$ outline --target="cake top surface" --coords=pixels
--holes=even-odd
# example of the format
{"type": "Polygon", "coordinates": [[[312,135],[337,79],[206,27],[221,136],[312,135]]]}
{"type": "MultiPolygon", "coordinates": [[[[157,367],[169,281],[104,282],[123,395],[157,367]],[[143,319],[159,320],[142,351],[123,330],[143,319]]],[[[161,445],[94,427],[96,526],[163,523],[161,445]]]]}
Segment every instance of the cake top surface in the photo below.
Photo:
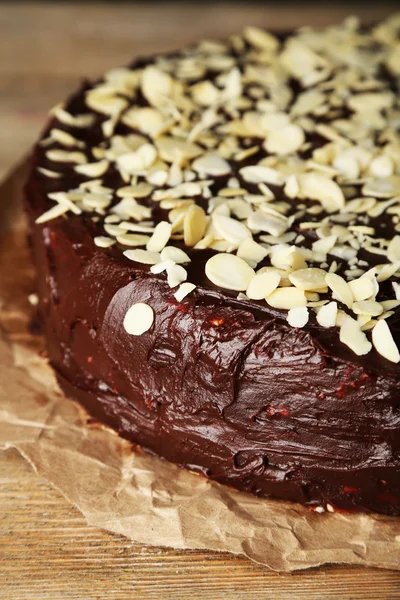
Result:
{"type": "MultiPolygon", "coordinates": [[[[85,221],[93,233],[94,243],[106,252],[166,279],[179,303],[198,286],[223,293],[277,315],[294,327],[334,329],[339,340],[358,357],[375,351],[391,363],[399,363],[400,241],[400,14],[368,30],[360,27],[357,18],[348,18],[343,24],[320,30],[303,28],[290,35],[275,35],[252,26],[224,41],[204,41],[180,52],[135,61],[130,67],[108,71],[100,81],[86,85],[64,105],[55,106],[45,137],[39,142],[36,165],[41,188],[48,198],[48,209],[37,220],[38,225],[57,218],[85,221]]],[[[142,305],[127,313],[125,327],[132,334],[144,333],[137,317],[152,325],[152,315],[142,305]]]]}

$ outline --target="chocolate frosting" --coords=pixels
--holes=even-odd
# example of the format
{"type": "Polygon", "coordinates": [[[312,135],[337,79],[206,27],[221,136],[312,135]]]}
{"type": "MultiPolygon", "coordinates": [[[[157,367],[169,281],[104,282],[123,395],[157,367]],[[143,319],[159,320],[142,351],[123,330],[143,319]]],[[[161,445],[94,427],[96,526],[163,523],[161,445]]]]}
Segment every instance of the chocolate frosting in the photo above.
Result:
{"type": "MultiPolygon", "coordinates": [[[[37,171],[37,166],[55,168],[46,158],[44,146],[36,146],[33,167],[26,189],[26,207],[30,222],[32,252],[37,269],[41,313],[48,345],[49,359],[66,394],[80,402],[91,415],[149,451],[210,478],[257,495],[295,501],[315,507],[319,505],[400,515],[400,375],[398,367],[381,357],[374,349],[365,357],[357,357],[339,341],[337,329],[323,329],[313,318],[304,329],[291,328],[284,313],[260,302],[239,300],[234,293],[215,287],[204,275],[204,265],[214,251],[186,249],[192,259],[188,267],[189,280],[196,284],[196,291],[179,303],[162,275],[153,275],[148,267],[125,259],[118,245],[106,250],[95,246],[93,237],[102,233],[88,215],[59,218],[37,226],[35,219],[49,208],[48,192],[74,188],[86,178],[61,166],[63,180],[49,179],[37,171]],[[154,308],[155,322],[149,331],[138,337],[127,334],[122,323],[128,307],[137,302],[146,302],[154,308]]],[[[87,83],[68,101],[67,108],[73,115],[84,112],[83,96],[87,83]]],[[[80,133],[97,144],[100,116],[94,126],[80,133]]],[[[111,169],[104,180],[104,185],[119,187],[118,174],[111,169]]],[[[399,342],[399,319],[396,315],[390,320],[393,337],[399,342]]],[[[45,130],[44,138],[56,122],[52,119],[45,130]]],[[[388,290],[382,285],[381,299],[388,298],[388,290]]],[[[160,210],[154,220],[166,218],[160,210]]],[[[388,224],[381,220],[379,226],[385,228],[388,224]]]]}

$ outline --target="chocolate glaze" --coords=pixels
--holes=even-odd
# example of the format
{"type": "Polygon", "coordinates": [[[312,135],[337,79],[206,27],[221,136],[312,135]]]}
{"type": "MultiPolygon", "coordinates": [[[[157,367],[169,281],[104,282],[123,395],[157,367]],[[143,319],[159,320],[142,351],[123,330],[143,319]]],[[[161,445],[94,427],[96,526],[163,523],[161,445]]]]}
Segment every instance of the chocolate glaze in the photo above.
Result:
{"type": "MultiPolygon", "coordinates": [[[[294,501],[313,506],[330,504],[336,507],[400,515],[400,369],[373,351],[365,357],[357,357],[338,341],[338,331],[322,329],[313,320],[303,329],[289,328],[283,315],[264,304],[237,300],[234,294],[215,288],[203,275],[209,251],[190,251],[189,279],[199,287],[181,303],[177,302],[163,275],[152,275],[147,266],[131,262],[122,255],[121,248],[98,249],[92,240],[98,226],[86,216],[59,218],[39,226],[33,221],[50,206],[45,194],[60,189],[60,181],[45,178],[36,171],[36,165],[55,168],[45,160],[43,148],[35,149],[34,166],[26,188],[26,206],[31,226],[32,251],[38,274],[38,292],[50,359],[65,394],[78,400],[94,417],[118,431],[122,436],[169,460],[221,482],[258,495],[294,501]],[[140,337],[129,336],[122,326],[126,309],[138,301],[150,303],[156,315],[153,327],[140,337]]],[[[83,112],[82,89],[69,101],[68,108],[73,113],[83,112]]],[[[85,179],[68,171],[67,184],[69,190],[85,179]]],[[[96,141],[99,123],[89,131],[80,132],[96,141]]],[[[399,324],[393,316],[390,327],[399,342],[399,324]]],[[[111,172],[104,184],[109,186],[117,175],[111,172]]]]}

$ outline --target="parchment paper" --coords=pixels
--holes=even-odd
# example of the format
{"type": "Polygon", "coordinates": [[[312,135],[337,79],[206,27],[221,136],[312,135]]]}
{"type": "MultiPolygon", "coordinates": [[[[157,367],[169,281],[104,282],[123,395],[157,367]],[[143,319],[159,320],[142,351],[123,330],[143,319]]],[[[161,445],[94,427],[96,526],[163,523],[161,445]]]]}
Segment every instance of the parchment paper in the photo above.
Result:
{"type": "Polygon", "coordinates": [[[373,515],[334,513],[317,514],[299,505],[259,499],[230,489],[185,471],[165,461],[149,455],[122,439],[111,430],[89,420],[85,412],[74,402],[65,398],[59,390],[53,372],[46,362],[43,338],[30,332],[35,309],[30,306],[27,296],[34,291],[34,275],[26,245],[26,230],[19,206],[20,190],[26,168],[23,163],[0,188],[0,445],[4,448],[15,447],[30,463],[39,475],[54,486],[83,513],[88,523],[124,535],[137,542],[178,548],[209,549],[241,554],[274,570],[289,571],[308,568],[326,563],[342,563],[400,569],[400,518],[373,515]]]}

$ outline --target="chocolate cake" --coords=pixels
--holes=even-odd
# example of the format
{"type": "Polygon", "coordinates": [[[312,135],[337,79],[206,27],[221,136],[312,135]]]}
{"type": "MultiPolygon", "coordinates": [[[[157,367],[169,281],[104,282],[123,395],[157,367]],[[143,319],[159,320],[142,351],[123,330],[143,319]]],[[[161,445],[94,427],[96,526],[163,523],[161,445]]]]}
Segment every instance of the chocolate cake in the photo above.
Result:
{"type": "Polygon", "coordinates": [[[33,166],[25,191],[42,318],[51,364],[66,395],[79,401],[93,417],[149,451],[207,477],[260,496],[300,502],[320,512],[347,509],[400,515],[400,207],[400,109],[398,86],[400,79],[399,15],[367,30],[354,18],[322,30],[303,29],[280,36],[252,26],[224,41],[204,41],[180,52],[135,60],[129,67],[108,71],[100,81],[84,83],[65,104],[56,106],[33,155],[33,166]]]}

